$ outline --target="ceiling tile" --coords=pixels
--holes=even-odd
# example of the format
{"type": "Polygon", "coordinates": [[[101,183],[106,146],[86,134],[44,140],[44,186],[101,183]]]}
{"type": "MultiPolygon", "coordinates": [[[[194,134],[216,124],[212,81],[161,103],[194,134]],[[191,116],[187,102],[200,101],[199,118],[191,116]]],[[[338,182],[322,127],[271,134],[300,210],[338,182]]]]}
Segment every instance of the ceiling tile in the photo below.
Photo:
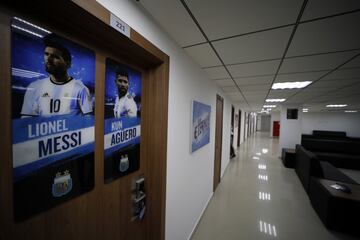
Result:
{"type": "Polygon", "coordinates": [[[314,81],[318,79],[326,73],[329,71],[321,71],[319,72],[309,72],[303,73],[285,74],[279,74],[276,79],[275,82],[286,82],[305,81],[314,81]]]}
{"type": "Polygon", "coordinates": [[[341,89],[339,92],[342,93],[346,94],[344,95],[351,94],[358,94],[360,91],[360,87],[359,85],[355,86],[357,85],[353,85],[353,86],[341,89]]]}
{"type": "Polygon", "coordinates": [[[299,90],[292,89],[288,89],[290,90],[271,90],[269,94],[268,98],[285,98],[285,99],[291,96],[292,95],[293,95],[299,90]]]}
{"type": "Polygon", "coordinates": [[[257,91],[242,91],[243,93],[246,97],[249,96],[266,96],[268,92],[268,90],[261,90],[257,91]]]}
{"type": "Polygon", "coordinates": [[[360,14],[358,11],[357,13],[349,14],[337,17],[301,24],[298,27],[293,40],[291,44],[287,56],[293,56],[325,52],[329,52],[359,48],[360,46],[360,29],[357,24],[360,20],[360,14]]]}
{"type": "Polygon", "coordinates": [[[267,91],[269,90],[271,85],[269,84],[265,84],[267,85],[244,85],[240,87],[241,91],[249,92],[251,91],[255,92],[262,91],[267,91]]]}
{"type": "Polygon", "coordinates": [[[183,6],[180,1],[174,0],[153,0],[149,1],[139,1],[149,13],[154,17],[158,24],[162,26],[173,38],[180,46],[187,46],[193,44],[199,43],[205,41],[205,39],[192,19],[183,6]]]}
{"type": "Polygon", "coordinates": [[[230,96],[230,98],[234,101],[240,101],[244,99],[240,96],[230,96]]]}
{"type": "Polygon", "coordinates": [[[220,79],[230,78],[229,74],[227,72],[224,67],[220,66],[222,67],[207,68],[203,70],[209,75],[210,79],[216,80],[215,79],[219,80],[220,79]]]}
{"type": "Polygon", "coordinates": [[[300,91],[305,93],[314,92],[316,94],[321,94],[327,92],[332,91],[337,89],[337,87],[333,86],[326,86],[326,87],[324,86],[320,88],[315,88],[311,86],[313,85],[310,85],[310,86],[304,89],[300,90],[300,91]]]}
{"type": "Polygon", "coordinates": [[[348,68],[360,68],[360,56],[357,56],[356,58],[352,60],[348,63],[342,66],[341,69],[348,68]]]}
{"type": "Polygon", "coordinates": [[[233,0],[224,0],[220,1],[216,0],[209,0],[205,1],[199,0],[186,0],[186,2],[193,14],[211,41],[212,40],[259,30],[287,24],[291,24],[295,23],[301,7],[302,2],[298,0],[273,0],[269,1],[265,0],[258,1],[248,0],[237,1],[233,0]]]}
{"type": "Polygon", "coordinates": [[[228,66],[227,67],[230,72],[234,78],[238,77],[242,77],[262,75],[266,75],[275,74],[278,66],[280,62],[280,60],[275,60],[271,61],[257,62],[254,63],[240,64],[228,66]]]}
{"type": "Polygon", "coordinates": [[[232,96],[242,96],[240,92],[238,91],[236,92],[230,92],[226,94],[231,97],[232,96]]]}
{"type": "Polygon", "coordinates": [[[229,93],[238,92],[238,88],[236,87],[222,87],[222,89],[225,93],[229,93]]]}
{"type": "Polygon", "coordinates": [[[355,84],[356,83],[360,83],[360,79],[344,79],[340,80],[321,80],[316,82],[311,85],[311,88],[316,88],[331,87],[340,88],[338,87],[343,87],[355,84]]]}
{"type": "Polygon", "coordinates": [[[193,47],[185,48],[185,50],[188,54],[190,56],[202,67],[218,66],[222,64],[221,63],[220,61],[213,50],[207,42],[206,44],[204,44],[198,45],[193,47]]]}
{"type": "Polygon", "coordinates": [[[235,86],[235,84],[232,79],[223,79],[221,80],[215,80],[214,83],[219,86],[222,87],[231,86],[235,86]]]}
{"type": "Polygon", "coordinates": [[[238,78],[234,78],[237,83],[239,86],[244,85],[249,85],[266,84],[270,84],[272,81],[274,77],[275,76],[262,76],[260,77],[254,77],[238,78]]]}
{"type": "Polygon", "coordinates": [[[277,29],[269,31],[238,37],[219,41],[213,42],[214,47],[221,57],[225,64],[232,64],[259,60],[281,58],[283,54],[291,33],[292,27],[287,27],[285,28],[277,29]]]}
{"type": "Polygon", "coordinates": [[[360,68],[355,68],[353,69],[339,69],[324,77],[322,80],[326,80],[343,79],[359,79],[360,77],[360,68]]]}
{"type": "Polygon", "coordinates": [[[307,4],[305,10],[301,19],[302,21],[321,17],[337,14],[358,9],[360,8],[360,4],[359,0],[348,0],[344,1],[334,0],[310,0],[307,4]]]}
{"type": "Polygon", "coordinates": [[[333,69],[337,67],[341,64],[345,62],[355,55],[358,52],[344,52],[340,53],[336,53],[320,55],[303,57],[292,58],[284,59],[281,67],[279,72],[282,73],[301,72],[308,71],[329,70],[333,69]]]}

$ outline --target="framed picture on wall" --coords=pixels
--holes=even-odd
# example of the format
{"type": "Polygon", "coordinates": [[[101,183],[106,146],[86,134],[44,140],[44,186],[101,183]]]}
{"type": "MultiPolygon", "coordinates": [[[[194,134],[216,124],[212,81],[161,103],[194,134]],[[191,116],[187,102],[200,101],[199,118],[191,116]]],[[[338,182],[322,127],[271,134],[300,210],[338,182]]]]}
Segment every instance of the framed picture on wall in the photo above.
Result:
{"type": "Polygon", "coordinates": [[[90,190],[94,187],[94,107],[95,85],[95,55],[94,51],[24,20],[13,17],[11,28],[11,50],[12,62],[11,66],[12,104],[12,138],[13,160],[13,195],[15,220],[23,220],[42,211],[69,200],[90,190]]]}
{"type": "Polygon", "coordinates": [[[193,101],[192,104],[192,111],[191,134],[191,153],[192,153],[199,149],[210,142],[210,122],[211,106],[197,101],[193,101]]]}
{"type": "Polygon", "coordinates": [[[104,179],[107,184],[118,178],[126,175],[139,169],[140,167],[141,110],[141,93],[142,89],[141,72],[135,70],[123,64],[117,62],[107,57],[106,62],[105,89],[104,122],[104,179]]]}
{"type": "Polygon", "coordinates": [[[294,108],[296,109],[287,109],[287,119],[298,119],[298,109],[294,108]]]}

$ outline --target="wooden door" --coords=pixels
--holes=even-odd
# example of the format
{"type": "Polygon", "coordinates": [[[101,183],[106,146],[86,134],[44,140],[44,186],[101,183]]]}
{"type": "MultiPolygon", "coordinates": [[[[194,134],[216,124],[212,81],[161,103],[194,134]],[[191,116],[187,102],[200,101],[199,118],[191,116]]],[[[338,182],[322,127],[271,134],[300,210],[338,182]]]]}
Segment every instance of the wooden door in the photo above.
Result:
{"type": "Polygon", "coordinates": [[[213,190],[214,192],[220,182],[221,168],[221,164],[222,146],[222,142],[223,122],[223,98],[218,95],[217,94],[216,109],[216,123],[215,128],[216,126],[215,133],[215,150],[214,169],[213,190]]]}
{"type": "Polygon", "coordinates": [[[238,139],[237,144],[238,148],[240,145],[241,136],[240,138],[241,135],[241,110],[239,110],[239,114],[238,117],[239,115],[238,120],[238,139]]]}

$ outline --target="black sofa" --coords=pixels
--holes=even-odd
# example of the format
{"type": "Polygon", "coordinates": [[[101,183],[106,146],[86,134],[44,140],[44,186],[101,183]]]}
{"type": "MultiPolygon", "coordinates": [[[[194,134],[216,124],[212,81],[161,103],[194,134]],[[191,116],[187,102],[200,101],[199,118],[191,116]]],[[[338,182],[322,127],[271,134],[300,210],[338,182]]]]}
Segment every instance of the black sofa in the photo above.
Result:
{"type": "Polygon", "coordinates": [[[338,168],[344,168],[351,169],[360,170],[360,142],[359,138],[353,138],[347,137],[345,132],[318,131],[313,131],[313,135],[303,134],[301,140],[301,144],[306,150],[310,151],[315,154],[320,161],[325,161],[330,163],[338,168]]]}
{"type": "Polygon", "coordinates": [[[327,131],[317,130],[313,130],[313,133],[311,134],[302,134],[302,138],[323,139],[346,139],[348,138],[346,132],[334,131],[327,131]]]}
{"type": "Polygon", "coordinates": [[[330,163],[325,161],[320,161],[317,155],[307,150],[301,145],[296,145],[296,165],[295,170],[305,190],[314,209],[324,224],[329,229],[344,232],[359,236],[358,223],[354,220],[360,215],[360,197],[359,184],[330,163]],[[335,189],[335,194],[328,190],[330,185],[335,183],[344,184],[353,191],[351,194],[341,193],[337,193],[335,189]],[[334,181],[325,183],[329,186],[325,186],[320,182],[326,182],[322,179],[334,181]]]}
{"type": "Polygon", "coordinates": [[[299,178],[306,192],[309,193],[311,178],[314,177],[343,182],[348,183],[356,184],[358,183],[343,173],[336,167],[330,163],[326,161],[321,161],[314,153],[309,151],[300,145],[296,145],[296,158],[295,171],[299,178]]]}

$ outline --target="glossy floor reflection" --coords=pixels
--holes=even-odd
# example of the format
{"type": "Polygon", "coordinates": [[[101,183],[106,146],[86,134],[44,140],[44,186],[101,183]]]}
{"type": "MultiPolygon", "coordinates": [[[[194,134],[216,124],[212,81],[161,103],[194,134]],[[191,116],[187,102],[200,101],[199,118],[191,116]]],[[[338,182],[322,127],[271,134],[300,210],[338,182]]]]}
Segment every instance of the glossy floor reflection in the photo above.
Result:
{"type": "Polygon", "coordinates": [[[257,132],[240,146],[237,157],[230,162],[222,179],[195,231],[191,239],[196,240],[237,240],[241,239],[248,240],[266,239],[303,240],[317,240],[356,239],[349,236],[327,230],[314,211],[306,194],[300,182],[293,169],[284,168],[280,160],[279,141],[275,138],[269,138],[269,132],[257,132]]]}

